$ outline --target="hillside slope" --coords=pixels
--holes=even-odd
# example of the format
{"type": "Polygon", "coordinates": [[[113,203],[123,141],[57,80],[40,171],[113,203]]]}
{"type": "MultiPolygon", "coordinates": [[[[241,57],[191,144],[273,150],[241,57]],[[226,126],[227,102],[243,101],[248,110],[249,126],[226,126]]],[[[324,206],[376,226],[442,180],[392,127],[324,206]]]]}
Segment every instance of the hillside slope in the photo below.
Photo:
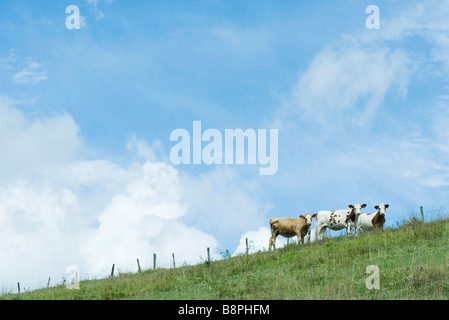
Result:
{"type": "Polygon", "coordinates": [[[396,229],[390,229],[370,234],[362,234],[358,238],[344,236],[304,245],[298,247],[294,244],[273,252],[260,252],[213,262],[209,265],[203,264],[172,269],[149,270],[138,274],[123,274],[112,279],[81,281],[79,290],[69,290],[62,286],[14,295],[7,295],[0,298],[5,299],[449,299],[449,219],[424,224],[414,220],[396,229]],[[366,268],[370,265],[377,265],[380,271],[380,290],[370,290],[366,288],[366,268]]]}

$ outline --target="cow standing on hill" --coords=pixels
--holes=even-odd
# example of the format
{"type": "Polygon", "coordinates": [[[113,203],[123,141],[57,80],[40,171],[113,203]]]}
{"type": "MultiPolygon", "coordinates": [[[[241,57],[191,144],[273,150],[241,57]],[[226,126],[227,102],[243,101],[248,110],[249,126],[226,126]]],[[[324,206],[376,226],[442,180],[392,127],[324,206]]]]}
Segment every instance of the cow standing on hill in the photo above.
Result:
{"type": "Polygon", "coordinates": [[[357,236],[359,231],[357,223],[359,217],[361,213],[361,209],[366,207],[366,204],[361,205],[357,203],[354,205],[349,205],[347,209],[336,210],[330,211],[320,211],[317,213],[316,224],[316,236],[318,240],[322,240],[324,236],[326,227],[332,230],[340,230],[346,227],[347,235],[351,234],[352,228],[355,228],[355,235],[357,236]]]}
{"type": "Polygon", "coordinates": [[[312,223],[312,219],[316,217],[316,214],[312,215],[308,213],[304,216],[300,215],[298,219],[292,218],[273,218],[269,220],[271,228],[271,237],[269,241],[269,250],[273,248],[276,249],[275,242],[276,244],[276,239],[279,234],[283,236],[288,238],[292,237],[296,234],[299,243],[304,243],[304,239],[307,234],[312,223]]]}
{"type": "Polygon", "coordinates": [[[362,228],[364,232],[369,231],[376,229],[383,229],[386,220],[385,219],[385,215],[386,209],[390,207],[389,206],[388,204],[381,203],[379,204],[374,207],[377,211],[373,213],[365,213],[360,215],[357,224],[358,224],[358,228],[362,228]]]}

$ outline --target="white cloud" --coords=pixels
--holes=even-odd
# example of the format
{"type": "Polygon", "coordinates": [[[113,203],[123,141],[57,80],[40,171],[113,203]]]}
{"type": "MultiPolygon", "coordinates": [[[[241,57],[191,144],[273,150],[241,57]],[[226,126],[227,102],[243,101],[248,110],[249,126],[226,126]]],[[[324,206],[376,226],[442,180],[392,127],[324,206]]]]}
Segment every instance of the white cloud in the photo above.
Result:
{"type": "Polygon", "coordinates": [[[328,125],[335,124],[339,125],[343,122],[353,125],[364,126],[373,118],[384,100],[387,93],[392,90],[401,96],[405,96],[409,79],[413,65],[405,52],[398,50],[393,51],[384,47],[361,46],[354,40],[346,37],[338,47],[330,46],[318,53],[305,71],[300,74],[298,81],[295,85],[289,103],[286,104],[287,110],[283,110],[288,118],[293,114],[298,116],[302,121],[316,122],[328,125]]]}
{"type": "Polygon", "coordinates": [[[87,0],[87,3],[92,5],[94,6],[98,6],[96,5],[100,2],[103,2],[109,4],[110,4],[116,0],[87,0]]]}
{"type": "Polygon", "coordinates": [[[231,228],[241,232],[257,221],[266,208],[260,207],[254,194],[255,184],[243,187],[236,182],[239,178],[233,170],[213,171],[197,178],[185,173],[181,179],[177,169],[159,160],[162,146],[160,141],[156,140],[150,145],[133,135],[129,139],[127,148],[142,162],[133,162],[126,167],[104,159],[78,159],[83,144],[79,136],[79,129],[72,117],[66,114],[50,117],[43,116],[33,118],[17,108],[16,102],[5,96],[0,96],[0,149],[3,150],[0,165],[3,169],[0,174],[0,260],[8,262],[0,264],[0,283],[11,289],[18,280],[26,287],[43,287],[50,275],[53,283],[60,282],[68,265],[78,265],[82,277],[106,276],[114,262],[118,271],[136,271],[136,259],[140,260],[143,268],[150,268],[153,253],[157,253],[160,266],[170,266],[162,260],[171,260],[171,254],[176,253],[177,265],[199,262],[201,257],[205,257],[207,247],[211,248],[212,257],[217,259],[218,235],[226,234],[231,228]]]}
{"type": "MultiPolygon", "coordinates": [[[[334,154],[335,165],[341,168],[349,168],[354,172],[364,171],[367,175],[376,175],[376,177],[370,177],[369,180],[376,178],[387,182],[383,188],[406,193],[410,199],[417,199],[424,188],[443,188],[449,186],[449,111],[449,100],[448,96],[443,96],[425,106],[428,110],[426,122],[414,125],[414,130],[409,130],[407,134],[394,137],[383,134],[374,135],[366,138],[363,145],[352,146],[350,150],[345,150],[334,154]]],[[[435,190],[430,193],[437,195],[435,190]]],[[[427,198],[433,196],[426,194],[427,198]]]]}
{"type": "MultiPolygon", "coordinates": [[[[246,239],[248,239],[248,243],[249,253],[253,253],[259,251],[264,251],[268,250],[268,246],[269,240],[271,236],[271,232],[269,228],[265,227],[261,227],[256,231],[249,231],[245,233],[241,236],[239,244],[232,255],[234,256],[241,254],[246,253],[246,239]]],[[[286,241],[279,239],[277,247],[281,247],[285,245],[286,241]]]]}
{"type": "MultiPolygon", "coordinates": [[[[172,253],[177,253],[178,263],[199,263],[201,254],[209,246],[213,253],[217,247],[217,241],[214,236],[184,224],[180,219],[187,214],[182,201],[182,189],[175,170],[167,164],[148,162],[132,165],[128,170],[104,161],[85,161],[81,163],[75,161],[72,165],[45,170],[42,174],[29,179],[21,179],[0,188],[0,222],[2,226],[0,253],[0,261],[8,261],[0,266],[0,282],[10,288],[18,281],[27,286],[36,287],[44,285],[44,280],[51,276],[54,284],[62,281],[66,267],[73,264],[79,266],[82,277],[105,277],[114,262],[118,271],[136,271],[135,259],[140,259],[143,268],[151,267],[150,261],[153,253],[158,253],[159,260],[171,258],[172,253]]],[[[159,266],[168,267],[160,262],[159,266]]]]}
{"type": "Polygon", "coordinates": [[[99,11],[98,16],[97,14],[96,20],[100,20],[104,17],[104,13],[101,11],[99,11]]]}
{"type": "Polygon", "coordinates": [[[4,58],[0,58],[0,68],[5,69],[3,70],[8,70],[12,69],[12,64],[16,63],[19,57],[18,56],[18,51],[15,49],[10,49],[9,55],[8,56],[4,58]]]}
{"type": "Polygon", "coordinates": [[[42,68],[42,65],[35,62],[28,62],[26,67],[22,70],[17,73],[13,76],[13,81],[20,84],[26,84],[30,83],[34,85],[35,84],[41,81],[43,81],[47,80],[47,75],[46,70],[42,68]]]}
{"type": "Polygon", "coordinates": [[[429,60],[433,63],[442,63],[446,71],[449,70],[449,26],[446,19],[449,15],[449,1],[445,0],[431,0],[427,1],[415,2],[403,7],[402,10],[396,11],[393,16],[382,18],[382,23],[381,32],[372,32],[359,35],[359,39],[365,43],[370,43],[392,41],[423,41],[425,48],[430,51],[429,60]]]}
{"type": "Polygon", "coordinates": [[[291,93],[279,109],[276,123],[286,126],[291,124],[291,117],[296,116],[295,120],[328,125],[347,123],[366,125],[378,114],[380,109],[386,107],[384,103],[388,94],[394,94],[402,99],[406,97],[408,87],[413,75],[418,80],[424,77],[429,81],[448,83],[449,57],[449,27],[447,20],[449,13],[449,1],[432,0],[423,2],[414,2],[390,12],[383,11],[380,30],[370,31],[365,30],[342,35],[341,39],[317,53],[305,70],[300,73],[291,93]]]}
{"type": "Polygon", "coordinates": [[[69,189],[65,188],[56,189],[30,181],[19,180],[11,183],[7,186],[0,187],[0,223],[1,227],[0,240],[0,259],[2,263],[0,267],[0,283],[7,287],[19,281],[23,288],[33,286],[43,286],[48,277],[60,282],[64,273],[65,267],[72,261],[77,261],[76,239],[81,239],[83,235],[73,233],[78,217],[73,215],[76,211],[79,200],[78,196],[69,189]]]}
{"type": "Polygon", "coordinates": [[[40,82],[48,79],[46,70],[43,65],[35,61],[35,59],[31,57],[24,57],[19,54],[18,50],[14,49],[10,49],[9,55],[4,58],[0,58],[0,69],[13,72],[12,80],[16,83],[21,84],[30,84],[34,85],[40,82]]]}
{"type": "MultiPolygon", "coordinates": [[[[217,242],[214,237],[194,228],[183,225],[178,220],[187,213],[182,203],[182,191],[176,171],[168,164],[147,162],[141,166],[137,166],[137,174],[130,173],[122,190],[113,196],[105,208],[98,217],[99,226],[83,243],[81,250],[87,257],[88,268],[94,273],[105,273],[114,262],[119,266],[124,266],[138,258],[142,259],[151,257],[154,252],[169,258],[172,252],[191,252],[198,248],[217,247],[217,242]]],[[[195,261],[195,257],[190,257],[189,262],[195,261]]]]}
{"type": "Polygon", "coordinates": [[[264,216],[271,206],[259,198],[260,188],[257,181],[247,180],[240,177],[235,169],[223,166],[214,169],[196,176],[188,174],[182,174],[180,178],[184,188],[185,202],[195,225],[208,232],[212,233],[219,239],[227,238],[237,236],[247,231],[250,226],[264,224],[264,216]]]}
{"type": "Polygon", "coordinates": [[[78,135],[79,129],[72,117],[65,113],[54,117],[30,117],[26,115],[18,109],[14,101],[0,94],[0,150],[2,150],[2,155],[0,158],[0,165],[3,169],[0,178],[0,183],[6,179],[19,175],[28,174],[36,170],[64,163],[70,160],[78,150],[81,143],[78,135]]]}
{"type": "MultiPolygon", "coordinates": [[[[101,2],[108,4],[110,4],[114,2],[114,0],[86,0],[88,4],[94,8],[96,15],[96,20],[100,20],[105,17],[103,11],[99,10],[98,8],[98,4],[101,2]]],[[[87,26],[85,22],[85,27],[87,26]]]]}
{"type": "Polygon", "coordinates": [[[428,201],[448,193],[443,189],[449,185],[448,119],[448,100],[436,95],[447,95],[449,60],[449,45],[447,17],[449,13],[449,1],[412,2],[395,12],[383,10],[380,30],[365,30],[345,35],[316,54],[307,66],[299,74],[298,79],[278,110],[276,125],[282,127],[284,135],[280,137],[288,147],[284,152],[288,156],[289,150],[300,150],[305,159],[283,160],[291,165],[285,176],[284,184],[307,183],[308,187],[303,187],[302,192],[320,192],[337,184],[339,190],[329,196],[337,199],[352,194],[364,194],[368,197],[393,197],[402,201],[428,201]],[[412,89],[414,97],[408,97],[412,89]]]}
{"type": "Polygon", "coordinates": [[[138,137],[133,133],[128,139],[126,147],[129,151],[134,152],[137,156],[146,160],[155,161],[164,157],[163,152],[164,151],[162,141],[159,139],[155,139],[150,145],[143,139],[138,137]]]}

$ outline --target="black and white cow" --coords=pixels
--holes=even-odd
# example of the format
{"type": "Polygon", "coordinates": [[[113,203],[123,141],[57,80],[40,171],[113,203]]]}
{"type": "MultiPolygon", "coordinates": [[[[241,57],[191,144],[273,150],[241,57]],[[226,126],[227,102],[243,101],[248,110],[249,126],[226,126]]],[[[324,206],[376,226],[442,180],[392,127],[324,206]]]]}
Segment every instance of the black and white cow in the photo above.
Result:
{"type": "Polygon", "coordinates": [[[355,227],[355,234],[357,237],[359,229],[357,221],[361,213],[361,209],[366,207],[366,204],[360,205],[358,202],[354,205],[349,205],[347,209],[336,210],[330,211],[318,211],[316,219],[316,236],[318,240],[322,240],[324,236],[326,227],[332,230],[340,230],[346,228],[347,234],[351,234],[351,230],[355,227]]]}

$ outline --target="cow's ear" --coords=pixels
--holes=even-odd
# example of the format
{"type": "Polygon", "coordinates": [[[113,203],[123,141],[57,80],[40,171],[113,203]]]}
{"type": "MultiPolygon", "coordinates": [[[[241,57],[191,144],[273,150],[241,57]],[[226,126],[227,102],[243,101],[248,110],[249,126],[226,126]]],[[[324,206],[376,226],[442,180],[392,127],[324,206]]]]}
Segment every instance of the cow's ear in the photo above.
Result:
{"type": "Polygon", "coordinates": [[[355,207],[352,205],[347,206],[352,209],[355,207]]]}
{"type": "Polygon", "coordinates": [[[312,219],[317,217],[317,213],[316,213],[312,215],[312,219]]]}
{"type": "Polygon", "coordinates": [[[364,204],[360,207],[363,208],[364,208],[368,205],[364,204]]]}
{"type": "Polygon", "coordinates": [[[377,205],[374,207],[377,211],[379,208],[379,206],[377,205]]]}
{"type": "Polygon", "coordinates": [[[306,218],[302,215],[300,215],[299,218],[301,218],[305,219],[306,218]]]}
{"type": "Polygon", "coordinates": [[[389,208],[389,204],[387,204],[386,203],[385,208],[389,208]]]}

